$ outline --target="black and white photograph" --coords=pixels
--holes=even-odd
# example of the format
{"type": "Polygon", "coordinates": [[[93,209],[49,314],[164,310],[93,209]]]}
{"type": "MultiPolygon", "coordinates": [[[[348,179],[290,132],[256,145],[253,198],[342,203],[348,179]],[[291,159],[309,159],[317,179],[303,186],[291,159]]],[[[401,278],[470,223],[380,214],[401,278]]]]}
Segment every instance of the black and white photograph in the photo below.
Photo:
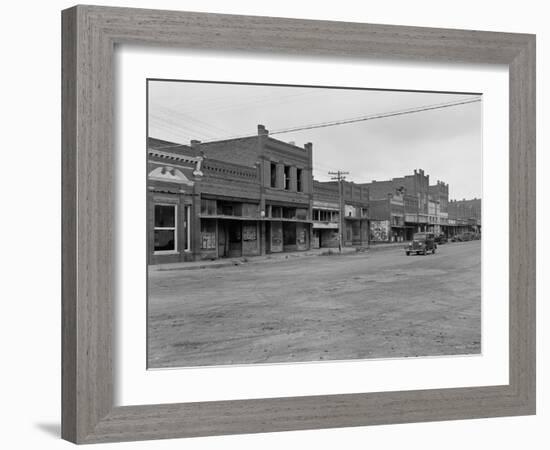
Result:
{"type": "Polygon", "coordinates": [[[147,83],[147,208],[148,269],[147,368],[313,362],[481,354],[481,301],[482,95],[475,93],[425,92],[150,79],[147,83]]]}

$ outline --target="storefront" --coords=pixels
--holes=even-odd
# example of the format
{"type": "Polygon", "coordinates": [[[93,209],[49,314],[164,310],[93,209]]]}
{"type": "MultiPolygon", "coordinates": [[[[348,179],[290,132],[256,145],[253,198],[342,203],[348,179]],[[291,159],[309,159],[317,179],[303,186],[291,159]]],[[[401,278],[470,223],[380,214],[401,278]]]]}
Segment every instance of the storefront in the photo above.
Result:
{"type": "Polygon", "coordinates": [[[310,249],[311,243],[311,222],[308,218],[308,210],[307,205],[287,206],[270,203],[266,205],[266,215],[263,220],[265,221],[266,245],[266,253],[271,253],[301,251],[310,249]]]}

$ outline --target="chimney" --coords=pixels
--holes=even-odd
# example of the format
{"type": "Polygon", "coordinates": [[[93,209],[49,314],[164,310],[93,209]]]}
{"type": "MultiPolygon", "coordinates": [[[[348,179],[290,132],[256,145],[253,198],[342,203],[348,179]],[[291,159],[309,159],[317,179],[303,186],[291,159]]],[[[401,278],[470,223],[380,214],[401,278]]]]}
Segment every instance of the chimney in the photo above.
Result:
{"type": "Polygon", "coordinates": [[[308,160],[308,169],[312,170],[312,143],[310,142],[304,144],[304,149],[306,152],[308,160]]]}
{"type": "Polygon", "coordinates": [[[269,133],[269,132],[265,127],[264,125],[260,124],[258,124],[257,127],[258,135],[268,135],[269,133]]]}

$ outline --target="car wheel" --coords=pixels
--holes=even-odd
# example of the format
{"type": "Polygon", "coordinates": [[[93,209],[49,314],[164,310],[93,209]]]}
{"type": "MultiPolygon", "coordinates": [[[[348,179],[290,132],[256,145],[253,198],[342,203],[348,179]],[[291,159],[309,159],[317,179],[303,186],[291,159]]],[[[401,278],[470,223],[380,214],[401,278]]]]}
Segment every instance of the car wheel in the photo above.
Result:
{"type": "Polygon", "coordinates": [[[406,253],[407,256],[410,256],[410,252],[408,250],[406,253]]]}

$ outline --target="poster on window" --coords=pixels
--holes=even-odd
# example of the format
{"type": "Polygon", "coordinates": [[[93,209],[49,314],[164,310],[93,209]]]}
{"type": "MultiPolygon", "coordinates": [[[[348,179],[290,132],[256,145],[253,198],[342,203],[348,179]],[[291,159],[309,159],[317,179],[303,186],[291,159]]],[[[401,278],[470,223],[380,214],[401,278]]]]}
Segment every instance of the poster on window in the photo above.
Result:
{"type": "Polygon", "coordinates": [[[215,233],[213,232],[203,232],[201,233],[202,245],[202,249],[215,249],[216,242],[215,237],[215,233]]]}
{"type": "Polygon", "coordinates": [[[297,244],[305,244],[306,242],[306,233],[305,229],[302,229],[298,231],[297,236],[297,244]]]}
{"type": "Polygon", "coordinates": [[[385,242],[389,240],[390,223],[389,220],[372,220],[370,223],[370,229],[371,241],[376,242],[385,242]]]}
{"type": "Polygon", "coordinates": [[[257,230],[256,225],[243,225],[243,240],[246,241],[255,241],[257,238],[257,230]]]}

